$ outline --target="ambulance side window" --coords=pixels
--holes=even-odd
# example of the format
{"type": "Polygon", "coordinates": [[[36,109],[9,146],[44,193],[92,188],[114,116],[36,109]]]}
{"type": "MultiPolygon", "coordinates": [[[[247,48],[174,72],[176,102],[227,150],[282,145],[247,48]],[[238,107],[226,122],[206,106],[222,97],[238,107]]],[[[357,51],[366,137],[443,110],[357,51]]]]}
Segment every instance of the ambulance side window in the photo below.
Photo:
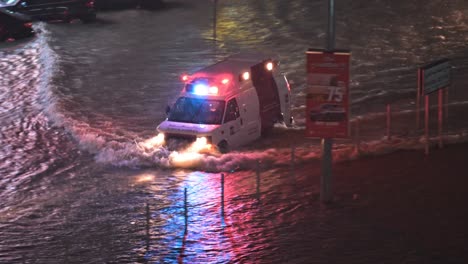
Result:
{"type": "Polygon", "coordinates": [[[227,102],[226,114],[224,122],[225,123],[235,120],[240,116],[239,109],[238,105],[235,99],[236,98],[234,98],[227,102]]]}

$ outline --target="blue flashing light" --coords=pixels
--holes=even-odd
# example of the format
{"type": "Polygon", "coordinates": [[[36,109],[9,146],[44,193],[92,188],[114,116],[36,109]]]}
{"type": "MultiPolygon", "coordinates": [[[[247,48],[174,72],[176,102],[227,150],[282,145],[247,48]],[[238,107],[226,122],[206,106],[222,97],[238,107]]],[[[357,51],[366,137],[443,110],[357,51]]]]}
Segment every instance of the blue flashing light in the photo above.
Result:
{"type": "Polygon", "coordinates": [[[207,95],[208,93],[208,86],[202,83],[199,83],[194,86],[193,93],[199,95],[207,95]]]}

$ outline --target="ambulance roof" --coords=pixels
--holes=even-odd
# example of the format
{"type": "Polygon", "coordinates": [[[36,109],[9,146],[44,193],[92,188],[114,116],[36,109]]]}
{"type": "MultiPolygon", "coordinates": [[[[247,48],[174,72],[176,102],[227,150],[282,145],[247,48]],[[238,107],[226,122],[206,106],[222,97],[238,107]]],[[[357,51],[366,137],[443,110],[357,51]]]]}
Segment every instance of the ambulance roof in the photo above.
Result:
{"type": "MultiPolygon", "coordinates": [[[[216,93],[212,94],[206,92],[209,90],[204,90],[204,94],[199,94],[195,92],[184,89],[182,93],[186,96],[191,97],[203,97],[207,98],[220,99],[231,96],[238,93],[243,90],[253,86],[249,85],[245,85],[249,82],[240,82],[240,77],[245,71],[250,72],[250,68],[255,65],[271,60],[275,58],[262,53],[243,53],[230,56],[224,60],[204,68],[195,72],[188,77],[186,84],[197,82],[197,80],[207,79],[215,82],[216,89],[216,93]],[[219,84],[222,79],[228,79],[230,83],[223,84],[219,84]]],[[[209,89],[210,85],[209,83],[207,87],[203,89],[209,89]]]]}
{"type": "Polygon", "coordinates": [[[197,71],[197,73],[204,73],[208,75],[215,75],[219,74],[230,73],[236,76],[240,74],[244,71],[250,70],[250,67],[267,60],[273,59],[272,57],[265,54],[259,53],[243,53],[239,54],[233,55],[224,60],[217,63],[209,66],[197,71]]]}

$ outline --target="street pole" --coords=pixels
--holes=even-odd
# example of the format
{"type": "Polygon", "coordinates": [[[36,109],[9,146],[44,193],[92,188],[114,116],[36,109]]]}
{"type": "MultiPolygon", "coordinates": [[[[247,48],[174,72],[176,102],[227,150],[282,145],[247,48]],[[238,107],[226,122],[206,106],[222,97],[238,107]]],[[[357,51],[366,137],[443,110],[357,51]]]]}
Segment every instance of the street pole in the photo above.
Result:
{"type": "Polygon", "coordinates": [[[146,252],[148,253],[150,245],[150,221],[151,217],[149,204],[147,202],[146,204],[146,252]]]}
{"type": "Polygon", "coordinates": [[[214,0],[213,17],[213,39],[216,40],[216,32],[217,16],[217,4],[218,0],[214,0]]]}
{"type": "Polygon", "coordinates": [[[328,7],[329,11],[328,20],[328,25],[327,50],[331,52],[332,51],[335,49],[335,7],[334,0],[329,0],[329,4],[328,7]]]}
{"type": "MultiPolygon", "coordinates": [[[[322,165],[321,186],[320,191],[321,189],[320,198],[321,202],[326,203],[330,202],[332,199],[331,182],[332,184],[332,152],[333,140],[330,138],[322,138],[321,142],[322,158],[322,165]]],[[[329,4],[328,7],[329,11],[328,18],[327,51],[332,52],[335,48],[335,23],[334,0],[329,0],[329,4]]]]}
{"type": "Polygon", "coordinates": [[[225,181],[224,177],[225,177],[223,173],[221,175],[221,216],[224,217],[224,181],[225,181]]]}
{"type": "Polygon", "coordinates": [[[322,154],[322,169],[320,194],[320,198],[321,202],[326,203],[330,202],[332,199],[332,150],[333,140],[329,138],[323,138],[321,142],[322,154]]]}

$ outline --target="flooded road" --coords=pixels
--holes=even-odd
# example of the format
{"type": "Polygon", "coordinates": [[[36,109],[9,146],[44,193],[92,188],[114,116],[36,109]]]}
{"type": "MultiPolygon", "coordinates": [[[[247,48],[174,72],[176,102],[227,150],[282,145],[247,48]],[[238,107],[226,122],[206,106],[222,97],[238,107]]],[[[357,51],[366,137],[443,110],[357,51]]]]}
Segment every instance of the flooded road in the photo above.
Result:
{"type": "MultiPolygon", "coordinates": [[[[353,218],[353,211],[343,203],[339,218],[333,209],[321,209],[318,205],[318,179],[307,177],[315,171],[300,171],[303,164],[318,164],[314,168],[319,171],[319,146],[316,141],[303,139],[305,92],[305,51],[310,47],[324,47],[327,7],[325,1],[219,1],[217,42],[212,40],[212,1],[168,1],[166,9],[154,11],[136,9],[98,13],[98,22],[91,24],[34,24],[42,32],[30,41],[0,46],[0,263],[315,263],[322,263],[335,248],[344,248],[328,236],[336,224],[346,225],[342,235],[365,236],[367,223],[361,223],[353,218]],[[255,49],[280,55],[282,69],[293,83],[295,128],[276,127],[271,136],[242,149],[223,155],[198,155],[188,162],[176,162],[173,152],[163,148],[144,152],[135,145],[156,136],[155,128],[165,117],[164,108],[180,93],[180,74],[194,71],[236,53],[255,49]],[[224,217],[221,217],[220,188],[220,173],[226,174],[224,217]],[[297,174],[289,172],[291,145],[296,146],[297,174]],[[185,231],[184,188],[188,191],[188,227],[185,231]],[[255,171],[260,160],[261,188],[257,194],[255,171]],[[310,239],[326,242],[311,249],[310,239]]],[[[337,47],[352,50],[352,79],[351,96],[353,118],[359,117],[370,124],[363,129],[363,137],[367,135],[369,152],[386,152],[401,148],[420,148],[419,137],[410,138],[405,121],[412,120],[417,66],[445,56],[451,58],[454,66],[449,132],[457,139],[466,137],[467,121],[465,117],[468,94],[463,89],[468,83],[465,77],[468,70],[468,3],[461,1],[357,1],[337,1],[337,47]],[[397,145],[381,144],[383,117],[386,102],[394,104],[401,117],[397,133],[403,138],[397,145]]],[[[354,158],[352,142],[337,142],[337,160],[354,158]]],[[[376,254],[361,256],[362,263],[379,262],[376,254]]],[[[399,249],[374,247],[368,251],[388,250],[397,254],[399,249]]]]}

